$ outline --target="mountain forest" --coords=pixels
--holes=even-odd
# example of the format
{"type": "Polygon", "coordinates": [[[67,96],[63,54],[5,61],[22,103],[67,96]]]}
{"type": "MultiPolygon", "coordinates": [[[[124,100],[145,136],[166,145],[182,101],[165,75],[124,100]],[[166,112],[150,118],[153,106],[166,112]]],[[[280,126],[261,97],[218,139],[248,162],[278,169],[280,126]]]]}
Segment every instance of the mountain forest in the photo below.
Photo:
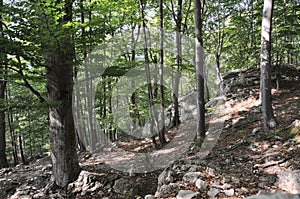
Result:
{"type": "Polygon", "coordinates": [[[300,6],[300,0],[211,0],[35,0],[0,0],[0,198],[20,199],[49,198],[174,198],[178,199],[207,198],[247,198],[251,199],[279,198],[290,199],[299,198],[300,190],[300,6]]]}

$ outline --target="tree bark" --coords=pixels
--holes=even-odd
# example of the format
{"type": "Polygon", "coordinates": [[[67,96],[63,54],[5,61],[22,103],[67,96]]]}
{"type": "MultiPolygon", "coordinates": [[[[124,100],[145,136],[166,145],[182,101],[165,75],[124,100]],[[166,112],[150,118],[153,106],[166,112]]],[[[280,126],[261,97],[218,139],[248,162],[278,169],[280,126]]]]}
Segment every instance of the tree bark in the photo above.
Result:
{"type": "MultiPolygon", "coordinates": [[[[157,121],[155,121],[155,117],[153,107],[153,96],[151,80],[150,68],[149,64],[150,65],[149,55],[148,46],[147,42],[148,42],[146,30],[146,26],[144,12],[144,7],[143,0],[140,0],[140,8],[142,20],[142,25],[144,40],[144,53],[145,59],[144,57],[145,63],[145,67],[147,84],[148,94],[149,106],[148,104],[149,109],[150,127],[150,131],[153,135],[154,128],[154,125],[155,123],[157,128],[158,126],[157,121]]],[[[152,136],[152,138],[153,146],[156,147],[157,145],[155,138],[155,135],[152,136]]]]}
{"type": "Polygon", "coordinates": [[[270,73],[271,61],[271,41],[272,21],[272,17],[274,1],[272,0],[264,0],[263,15],[262,24],[261,47],[261,86],[260,91],[261,89],[262,110],[263,116],[264,130],[267,131],[269,130],[276,125],[276,121],[274,115],[272,106],[271,91],[271,77],[270,73]]]}
{"type": "MultiPolygon", "coordinates": [[[[0,104],[1,102],[0,107],[0,168],[8,167],[8,164],[6,156],[6,140],[5,115],[4,108],[5,92],[6,84],[4,74],[5,76],[5,64],[3,60],[5,60],[6,54],[2,54],[1,52],[0,57],[0,104]]],[[[0,37],[4,37],[2,23],[0,23],[0,37]]],[[[4,8],[3,7],[3,0],[1,0],[0,3],[0,9],[4,8]]],[[[2,15],[0,15],[0,22],[2,18],[2,15]]]]}
{"type": "MultiPolygon", "coordinates": [[[[182,40],[181,36],[182,28],[182,0],[178,0],[177,6],[178,6],[176,17],[175,18],[175,13],[173,14],[175,22],[176,22],[176,44],[177,54],[176,58],[177,70],[179,72],[182,65],[182,40]]],[[[174,76],[173,85],[173,91],[172,98],[174,106],[174,115],[172,119],[172,126],[178,127],[180,123],[179,106],[178,98],[179,92],[179,86],[180,76],[176,75],[174,76]]],[[[173,12],[175,12],[174,10],[173,8],[173,12]]]]}
{"type": "Polygon", "coordinates": [[[204,56],[203,47],[202,26],[202,8],[200,0],[194,0],[194,13],[195,33],[195,46],[196,50],[195,61],[196,84],[197,90],[197,104],[198,112],[197,131],[197,135],[196,144],[200,147],[205,137],[205,109],[204,88],[204,56]]]}
{"type": "Polygon", "coordinates": [[[72,20],[72,1],[66,1],[64,7],[66,14],[58,21],[60,22],[56,27],[59,31],[57,37],[52,39],[57,41],[56,45],[49,46],[48,52],[45,56],[46,60],[46,85],[48,92],[48,98],[50,105],[49,111],[50,127],[50,146],[52,165],[52,179],[55,184],[60,187],[63,188],[67,187],[68,183],[75,181],[79,175],[80,171],[76,149],[76,137],[72,109],[73,76],[74,78],[73,69],[73,63],[74,59],[73,44],[71,34],[68,30],[62,31],[62,24],[72,20]]]}
{"type": "Polygon", "coordinates": [[[159,11],[160,9],[160,66],[159,70],[160,80],[160,97],[162,110],[161,115],[162,124],[162,128],[159,132],[159,139],[162,146],[166,144],[165,131],[165,122],[164,101],[165,103],[164,94],[164,53],[164,38],[163,21],[164,17],[163,10],[163,0],[160,0],[159,11]]]}
{"type": "MultiPolygon", "coordinates": [[[[5,112],[2,110],[0,110],[0,168],[8,167],[8,164],[6,156],[6,133],[5,116],[5,112]]],[[[4,81],[0,81],[0,100],[2,101],[1,104],[0,109],[2,109],[2,103],[5,98],[4,94],[5,92],[5,83],[4,81]]],[[[0,69],[1,70],[2,66],[0,69]]]]}

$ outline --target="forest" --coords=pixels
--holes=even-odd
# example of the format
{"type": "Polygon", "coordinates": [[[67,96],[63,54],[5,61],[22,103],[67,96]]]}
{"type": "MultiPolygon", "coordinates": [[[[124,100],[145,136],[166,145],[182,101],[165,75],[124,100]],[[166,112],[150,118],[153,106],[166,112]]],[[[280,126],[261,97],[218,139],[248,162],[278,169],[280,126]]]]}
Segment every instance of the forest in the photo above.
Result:
{"type": "Polygon", "coordinates": [[[265,0],[167,0],[86,0],[0,0],[0,198],[184,198],[299,198],[300,190],[300,26],[300,0],[281,1],[265,0]]]}

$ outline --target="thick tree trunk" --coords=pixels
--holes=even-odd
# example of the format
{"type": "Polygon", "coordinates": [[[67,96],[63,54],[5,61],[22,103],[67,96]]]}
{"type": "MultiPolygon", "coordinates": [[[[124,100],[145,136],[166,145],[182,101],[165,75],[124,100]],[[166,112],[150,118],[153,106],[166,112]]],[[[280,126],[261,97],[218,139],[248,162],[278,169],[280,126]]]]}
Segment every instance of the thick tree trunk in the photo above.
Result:
{"type": "MultiPolygon", "coordinates": [[[[72,100],[73,78],[73,55],[62,49],[57,49],[56,54],[48,55],[47,59],[49,62],[46,71],[47,82],[46,83],[48,91],[48,101],[54,105],[50,107],[49,113],[50,123],[50,146],[52,163],[53,167],[52,172],[52,177],[56,184],[61,187],[65,187],[70,182],[76,180],[79,174],[80,170],[77,157],[76,148],[76,138],[73,118],[72,109],[72,100]]],[[[65,46],[71,46],[70,42],[65,42],[69,44],[65,46]]]]}
{"type": "MultiPolygon", "coordinates": [[[[8,167],[8,164],[6,156],[6,140],[5,121],[5,116],[4,107],[2,102],[0,102],[1,103],[0,106],[0,168],[8,167]]],[[[2,60],[4,59],[2,58],[7,56],[6,55],[1,53],[0,56],[0,99],[1,101],[5,100],[5,93],[6,83],[4,78],[5,72],[4,73],[5,65],[2,60]]],[[[3,37],[3,30],[2,23],[0,23],[0,37],[3,37]]],[[[3,0],[1,0],[0,3],[0,10],[3,6],[3,0]]],[[[2,17],[0,14],[0,22],[2,18],[2,17]]]]}
{"type": "Polygon", "coordinates": [[[57,28],[59,30],[55,38],[50,38],[57,43],[47,47],[48,52],[45,57],[47,62],[46,71],[46,85],[48,92],[48,98],[50,105],[49,111],[50,125],[50,146],[52,165],[52,179],[57,186],[64,188],[71,182],[76,180],[80,172],[80,168],[76,151],[76,136],[73,117],[72,108],[73,76],[74,46],[71,36],[70,30],[66,29],[62,31],[63,28],[61,24],[72,20],[72,1],[66,1],[64,9],[66,14],[59,21],[57,28]]]}
{"type": "Polygon", "coordinates": [[[198,114],[197,133],[197,137],[196,144],[200,146],[202,143],[205,137],[205,110],[204,89],[204,56],[203,47],[202,26],[202,8],[200,0],[194,0],[194,10],[195,32],[195,37],[196,35],[195,44],[196,51],[195,60],[196,84],[197,90],[197,100],[198,114]]]}
{"type": "Polygon", "coordinates": [[[261,91],[262,107],[264,127],[264,130],[267,131],[271,128],[275,126],[276,124],[275,118],[273,112],[271,94],[271,78],[270,74],[271,60],[271,39],[272,19],[273,7],[274,3],[273,0],[264,0],[263,14],[262,25],[261,48],[261,91]]]}

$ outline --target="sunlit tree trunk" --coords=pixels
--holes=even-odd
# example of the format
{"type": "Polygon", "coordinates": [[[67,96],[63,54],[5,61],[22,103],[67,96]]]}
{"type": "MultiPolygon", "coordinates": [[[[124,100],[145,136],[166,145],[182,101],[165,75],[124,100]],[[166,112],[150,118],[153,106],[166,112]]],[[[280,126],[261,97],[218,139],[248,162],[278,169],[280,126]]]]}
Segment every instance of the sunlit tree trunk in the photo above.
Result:
{"type": "Polygon", "coordinates": [[[198,111],[197,132],[197,137],[196,144],[200,146],[202,143],[205,137],[205,110],[204,89],[204,55],[203,48],[202,21],[202,6],[200,0],[194,0],[194,12],[195,34],[195,46],[196,50],[195,61],[196,84],[197,90],[197,105],[198,111]]]}
{"type": "Polygon", "coordinates": [[[275,126],[276,124],[272,106],[271,91],[271,77],[270,73],[271,61],[271,41],[272,21],[272,17],[274,1],[272,0],[264,0],[262,25],[261,42],[261,89],[262,111],[263,115],[264,129],[266,131],[275,126]]]}
{"type": "MultiPolygon", "coordinates": [[[[155,121],[153,106],[153,97],[151,81],[150,67],[149,65],[150,63],[149,58],[149,54],[147,42],[148,42],[146,30],[145,16],[144,13],[144,5],[143,0],[140,0],[140,8],[142,20],[142,25],[144,40],[144,47],[145,65],[146,76],[148,93],[149,106],[148,104],[149,109],[150,127],[150,131],[153,135],[154,128],[154,124],[158,122],[155,121]]],[[[153,146],[157,147],[156,146],[157,144],[155,138],[155,134],[152,138],[153,146]]]]}
{"type": "MultiPolygon", "coordinates": [[[[172,7],[174,19],[176,24],[176,46],[177,52],[176,59],[177,71],[179,72],[182,65],[182,40],[181,36],[182,32],[182,0],[178,0],[177,5],[177,13],[175,14],[174,6],[173,5],[173,1],[170,3],[172,3],[172,7]],[[176,18],[175,16],[176,14],[176,18]]],[[[178,127],[179,123],[180,125],[179,105],[178,97],[179,95],[179,85],[180,77],[179,75],[175,75],[174,77],[173,84],[173,88],[172,99],[174,106],[174,114],[172,120],[172,124],[170,125],[178,127]]]]}

